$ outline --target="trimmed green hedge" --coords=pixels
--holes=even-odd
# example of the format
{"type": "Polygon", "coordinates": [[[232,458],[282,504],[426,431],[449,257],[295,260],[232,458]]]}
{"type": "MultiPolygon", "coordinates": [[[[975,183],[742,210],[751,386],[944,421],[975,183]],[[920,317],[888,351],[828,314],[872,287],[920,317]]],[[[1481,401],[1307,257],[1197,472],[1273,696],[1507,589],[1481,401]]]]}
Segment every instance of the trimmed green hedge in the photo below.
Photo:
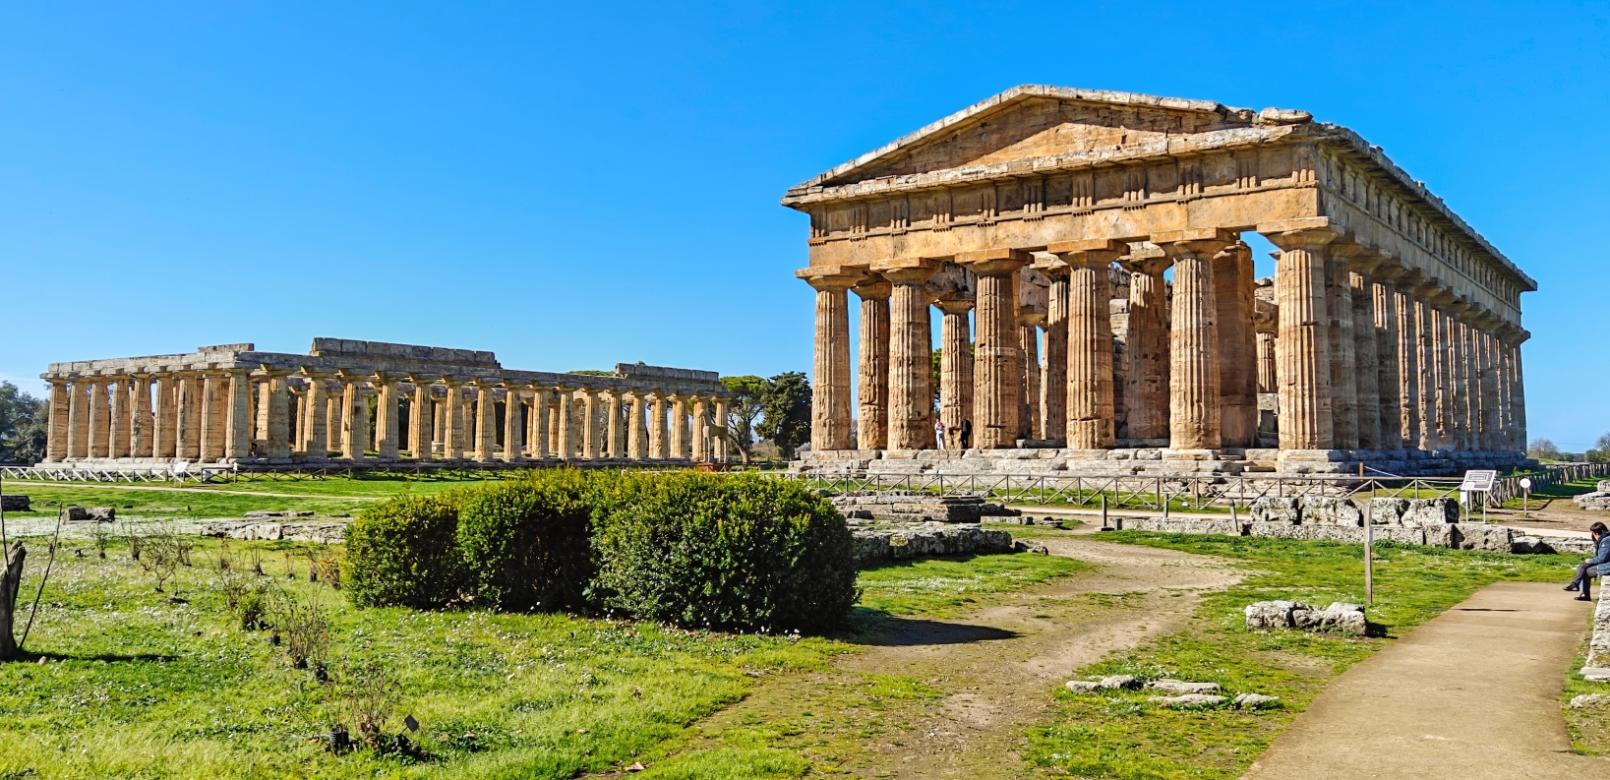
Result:
{"type": "Polygon", "coordinates": [[[459,509],[449,497],[420,497],[404,496],[381,502],[362,511],[349,530],[346,546],[346,592],[358,606],[405,606],[423,609],[439,608],[459,599],[467,574],[456,536],[459,509]]]}
{"type": "Polygon", "coordinates": [[[841,623],[857,596],[851,537],[842,516],[825,500],[796,483],[753,475],[733,476],[677,472],[627,474],[559,469],[533,472],[526,480],[490,485],[429,499],[403,497],[382,502],[360,514],[349,535],[347,554],[351,597],[356,604],[440,608],[466,599],[501,610],[561,609],[596,611],[693,627],[750,630],[822,629],[841,623]]]}

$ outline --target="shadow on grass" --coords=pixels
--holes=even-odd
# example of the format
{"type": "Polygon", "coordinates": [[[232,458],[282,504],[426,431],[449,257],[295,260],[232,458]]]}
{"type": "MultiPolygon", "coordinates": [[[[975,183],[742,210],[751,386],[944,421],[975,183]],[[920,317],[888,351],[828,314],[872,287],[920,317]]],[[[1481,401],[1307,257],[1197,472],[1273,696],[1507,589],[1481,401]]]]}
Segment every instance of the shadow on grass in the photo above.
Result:
{"type": "Polygon", "coordinates": [[[961,644],[1009,639],[1017,637],[1018,633],[994,627],[898,616],[879,610],[862,607],[855,607],[850,618],[851,630],[835,637],[846,642],[859,645],[904,647],[910,646],[961,644]]]}
{"type": "Polygon", "coordinates": [[[165,663],[178,661],[180,657],[175,655],[148,653],[92,653],[82,654],[45,652],[39,653],[25,651],[16,663],[25,663],[80,661],[110,663],[149,662],[165,663]]]}

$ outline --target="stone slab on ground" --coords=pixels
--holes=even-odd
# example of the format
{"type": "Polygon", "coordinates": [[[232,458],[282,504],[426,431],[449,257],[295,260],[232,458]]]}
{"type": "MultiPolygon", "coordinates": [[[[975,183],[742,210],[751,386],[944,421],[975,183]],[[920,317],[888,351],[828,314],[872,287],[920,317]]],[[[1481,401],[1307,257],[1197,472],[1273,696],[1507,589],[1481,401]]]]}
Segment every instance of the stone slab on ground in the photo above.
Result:
{"type": "Polygon", "coordinates": [[[911,524],[891,529],[851,529],[857,565],[866,566],[889,561],[927,557],[1012,552],[1016,549],[1016,542],[1008,532],[982,528],[975,524],[930,522],[911,524]]]}
{"type": "Polygon", "coordinates": [[[1601,577],[1600,582],[1599,598],[1596,605],[1588,653],[1581,674],[1586,678],[1599,681],[1610,681],[1610,591],[1603,587],[1605,579],[1601,577]]]}
{"type": "Polygon", "coordinates": [[[276,541],[281,540],[314,542],[328,544],[335,544],[345,542],[349,524],[338,522],[261,522],[244,520],[209,523],[200,529],[200,535],[230,539],[276,541]]]}
{"type": "Polygon", "coordinates": [[[1349,670],[1324,690],[1243,776],[1251,780],[1352,780],[1356,778],[1459,778],[1463,780],[1553,780],[1570,777],[1604,777],[1610,770],[1610,759],[1571,755],[1560,700],[1565,674],[1580,640],[1584,617],[1583,605],[1565,596],[1554,584],[1500,583],[1488,587],[1349,670]]]}

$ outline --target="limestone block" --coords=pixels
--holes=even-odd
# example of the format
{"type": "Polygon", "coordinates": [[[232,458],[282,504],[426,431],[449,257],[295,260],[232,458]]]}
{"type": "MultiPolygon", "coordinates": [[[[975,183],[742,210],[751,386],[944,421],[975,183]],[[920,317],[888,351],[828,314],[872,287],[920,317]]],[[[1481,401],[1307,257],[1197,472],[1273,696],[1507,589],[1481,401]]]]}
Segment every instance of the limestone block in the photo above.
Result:
{"type": "Polygon", "coordinates": [[[1592,511],[1610,511],[1610,491],[1603,490],[1604,486],[1610,482],[1601,481],[1598,486],[1602,489],[1598,492],[1583,494],[1573,497],[1573,501],[1580,509],[1592,511]]]}
{"type": "Polygon", "coordinates": [[[1371,498],[1369,508],[1369,515],[1370,523],[1376,525],[1397,525],[1401,523],[1403,516],[1408,509],[1410,503],[1407,499],[1395,498],[1371,498]]]}
{"type": "Polygon", "coordinates": [[[1512,550],[1514,533],[1512,529],[1503,526],[1466,523],[1464,524],[1448,524],[1446,528],[1448,532],[1448,548],[1494,552],[1508,552],[1512,550]]]}
{"type": "Polygon", "coordinates": [[[1293,614],[1298,610],[1308,610],[1312,608],[1302,602],[1279,600],[1253,603],[1244,608],[1245,624],[1248,630],[1265,630],[1289,628],[1293,625],[1293,614]]]}
{"type": "Polygon", "coordinates": [[[1163,678],[1146,683],[1146,688],[1170,695],[1209,694],[1218,694],[1222,692],[1222,688],[1218,683],[1202,682],[1191,682],[1168,678],[1163,678]]]}
{"type": "Polygon", "coordinates": [[[1427,526],[1459,522],[1459,509],[1457,501],[1449,498],[1437,498],[1435,499],[1414,499],[1409,501],[1409,505],[1402,517],[1402,524],[1412,526],[1427,526]]]}
{"type": "Polygon", "coordinates": [[[1222,706],[1230,701],[1227,697],[1219,695],[1192,694],[1176,696],[1149,697],[1149,702],[1173,709],[1201,709],[1222,706]]]}
{"type": "Polygon", "coordinates": [[[1250,510],[1253,521],[1263,523],[1281,522],[1291,524],[1301,523],[1301,504],[1297,498],[1287,497],[1265,497],[1257,498],[1252,502],[1250,510]]]}
{"type": "Polygon", "coordinates": [[[1239,709],[1271,709],[1281,706],[1279,697],[1259,694],[1246,693],[1235,696],[1232,704],[1239,709]]]}
{"type": "Polygon", "coordinates": [[[1136,689],[1141,687],[1138,679],[1132,675],[1112,675],[1092,680],[1071,680],[1065,683],[1065,687],[1069,690],[1076,693],[1090,693],[1104,691],[1127,689],[1136,689]]]}
{"type": "Polygon", "coordinates": [[[1350,500],[1343,498],[1312,496],[1306,496],[1301,499],[1301,521],[1306,524],[1333,525],[1351,527],[1361,527],[1363,523],[1363,513],[1350,500]]]}
{"type": "Polygon", "coordinates": [[[115,507],[108,506],[87,508],[78,506],[69,506],[62,510],[63,519],[68,522],[115,522],[116,514],[115,507]]]}

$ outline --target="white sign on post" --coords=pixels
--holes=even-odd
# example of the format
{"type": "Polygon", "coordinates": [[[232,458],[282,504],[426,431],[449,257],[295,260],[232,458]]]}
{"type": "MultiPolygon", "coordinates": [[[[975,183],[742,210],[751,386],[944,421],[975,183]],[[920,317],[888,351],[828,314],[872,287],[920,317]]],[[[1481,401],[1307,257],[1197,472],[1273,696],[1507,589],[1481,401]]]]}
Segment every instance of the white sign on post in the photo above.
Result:
{"type": "Polygon", "coordinates": [[[1469,504],[1475,494],[1482,494],[1483,522],[1486,522],[1486,494],[1490,493],[1497,478],[1497,470],[1468,470],[1465,474],[1459,489],[1461,494],[1461,503],[1465,508],[1465,517],[1469,519],[1469,504]]]}

